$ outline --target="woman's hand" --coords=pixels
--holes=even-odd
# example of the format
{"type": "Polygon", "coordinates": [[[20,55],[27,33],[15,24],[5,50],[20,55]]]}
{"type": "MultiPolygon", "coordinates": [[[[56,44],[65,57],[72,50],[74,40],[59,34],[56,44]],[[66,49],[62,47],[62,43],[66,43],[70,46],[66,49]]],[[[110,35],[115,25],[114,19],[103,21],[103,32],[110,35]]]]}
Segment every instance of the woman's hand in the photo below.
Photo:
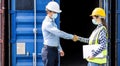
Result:
{"type": "Polygon", "coordinates": [[[92,60],[94,57],[92,55],[87,57],[89,58],[87,59],[92,60]]]}

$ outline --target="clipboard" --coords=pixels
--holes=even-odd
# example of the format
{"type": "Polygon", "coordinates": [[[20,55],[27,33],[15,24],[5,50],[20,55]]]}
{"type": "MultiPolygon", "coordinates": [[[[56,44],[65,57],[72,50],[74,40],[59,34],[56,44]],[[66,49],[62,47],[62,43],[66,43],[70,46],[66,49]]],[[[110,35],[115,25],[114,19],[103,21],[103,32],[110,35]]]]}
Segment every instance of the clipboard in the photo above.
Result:
{"type": "MultiPolygon", "coordinates": [[[[93,52],[97,50],[101,45],[83,45],[83,57],[84,59],[88,58],[88,55],[89,57],[92,53],[93,52]]],[[[105,56],[101,53],[96,56],[94,57],[97,58],[103,58],[105,56]]]]}

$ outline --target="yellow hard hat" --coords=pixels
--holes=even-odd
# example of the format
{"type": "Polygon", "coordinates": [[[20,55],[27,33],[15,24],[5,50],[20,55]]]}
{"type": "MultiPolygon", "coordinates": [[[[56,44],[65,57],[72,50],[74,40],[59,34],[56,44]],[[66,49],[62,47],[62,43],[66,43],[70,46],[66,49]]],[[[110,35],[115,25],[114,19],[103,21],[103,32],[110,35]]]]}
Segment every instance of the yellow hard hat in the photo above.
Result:
{"type": "Polygon", "coordinates": [[[93,10],[91,15],[89,16],[96,16],[94,15],[104,17],[106,16],[105,12],[103,8],[97,7],[99,8],[96,8],[93,10]]]}

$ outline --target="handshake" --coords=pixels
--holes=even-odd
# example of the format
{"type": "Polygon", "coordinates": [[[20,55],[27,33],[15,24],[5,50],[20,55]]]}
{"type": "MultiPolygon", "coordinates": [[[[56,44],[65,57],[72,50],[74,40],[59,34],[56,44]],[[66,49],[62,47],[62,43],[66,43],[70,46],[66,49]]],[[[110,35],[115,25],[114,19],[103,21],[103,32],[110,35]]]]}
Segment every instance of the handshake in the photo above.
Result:
{"type": "Polygon", "coordinates": [[[75,42],[78,41],[79,37],[76,35],[75,34],[72,40],[75,42]]]}

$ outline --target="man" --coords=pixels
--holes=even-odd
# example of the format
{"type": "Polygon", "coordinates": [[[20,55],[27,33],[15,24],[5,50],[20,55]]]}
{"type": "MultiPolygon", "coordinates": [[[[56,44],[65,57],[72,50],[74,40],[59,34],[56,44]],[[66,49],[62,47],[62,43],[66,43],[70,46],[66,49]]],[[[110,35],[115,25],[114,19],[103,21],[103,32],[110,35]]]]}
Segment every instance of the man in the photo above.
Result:
{"type": "Polygon", "coordinates": [[[44,66],[58,66],[58,51],[60,52],[60,56],[64,56],[64,53],[60,45],[60,38],[69,39],[73,39],[71,40],[76,41],[78,40],[78,36],[70,34],[67,33],[58,29],[56,23],[55,24],[55,20],[57,17],[57,13],[60,13],[61,11],[58,3],[54,1],[52,1],[48,3],[46,7],[47,16],[45,18],[42,24],[42,31],[44,42],[44,47],[42,49],[42,61],[43,59],[44,66]]]}

